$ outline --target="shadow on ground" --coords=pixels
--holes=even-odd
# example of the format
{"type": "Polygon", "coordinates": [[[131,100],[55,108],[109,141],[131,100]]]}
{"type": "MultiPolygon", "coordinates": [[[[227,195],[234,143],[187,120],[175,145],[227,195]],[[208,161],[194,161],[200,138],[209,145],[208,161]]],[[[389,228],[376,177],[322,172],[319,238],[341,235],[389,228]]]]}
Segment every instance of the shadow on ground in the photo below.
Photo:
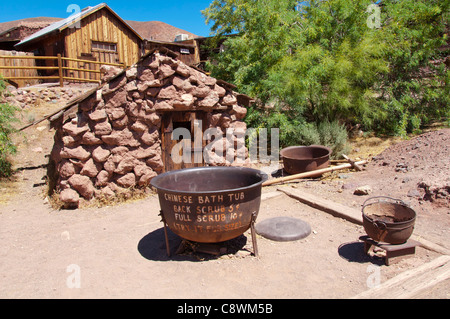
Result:
{"type": "Polygon", "coordinates": [[[352,242],[346,243],[339,246],[338,250],[339,256],[346,260],[350,262],[363,263],[372,263],[378,265],[384,265],[384,259],[376,256],[372,257],[366,254],[364,250],[364,243],[359,241],[352,242]]]}
{"type": "Polygon", "coordinates": [[[200,251],[199,244],[187,241],[185,242],[178,236],[169,229],[167,229],[167,235],[170,251],[170,256],[168,256],[165,239],[164,228],[161,227],[143,237],[139,242],[137,248],[140,254],[146,259],[154,261],[203,261],[212,259],[216,259],[225,254],[235,254],[241,250],[247,250],[243,247],[247,244],[247,238],[245,235],[241,235],[233,239],[221,243],[217,243],[217,247],[222,249],[220,253],[214,254],[205,253],[200,251]]]}

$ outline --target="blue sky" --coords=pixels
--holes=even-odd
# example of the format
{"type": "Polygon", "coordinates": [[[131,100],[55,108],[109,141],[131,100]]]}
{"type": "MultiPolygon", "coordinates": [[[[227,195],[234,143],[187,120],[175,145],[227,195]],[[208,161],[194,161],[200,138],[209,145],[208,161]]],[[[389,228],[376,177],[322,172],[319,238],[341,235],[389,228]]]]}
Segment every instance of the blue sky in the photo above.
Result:
{"type": "Polygon", "coordinates": [[[32,17],[56,17],[65,18],[71,15],[73,11],[67,12],[67,8],[71,4],[79,5],[82,9],[88,6],[93,6],[103,2],[107,3],[115,12],[125,20],[146,21],[161,21],[193,33],[200,36],[209,36],[209,27],[205,24],[205,20],[200,11],[208,7],[212,0],[180,0],[176,1],[164,0],[148,0],[144,1],[126,0],[96,0],[86,1],[72,0],[68,1],[58,0],[43,1],[35,0],[23,0],[19,1],[0,1],[0,22],[4,22],[32,17]]]}

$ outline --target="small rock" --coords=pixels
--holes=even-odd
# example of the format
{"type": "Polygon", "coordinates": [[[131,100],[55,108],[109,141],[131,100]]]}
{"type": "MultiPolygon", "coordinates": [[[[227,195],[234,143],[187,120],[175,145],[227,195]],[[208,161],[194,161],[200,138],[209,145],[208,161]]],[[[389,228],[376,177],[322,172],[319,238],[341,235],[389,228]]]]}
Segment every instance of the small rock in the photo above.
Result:
{"type": "Polygon", "coordinates": [[[353,194],[356,195],[369,195],[372,191],[371,187],[367,185],[365,185],[356,188],[353,194]]]}
{"type": "Polygon", "coordinates": [[[421,192],[419,190],[415,189],[412,189],[408,191],[407,196],[410,197],[414,197],[418,198],[422,197],[421,192]]]}
{"type": "Polygon", "coordinates": [[[67,188],[60,193],[60,200],[66,204],[73,205],[78,205],[80,198],[79,194],[74,190],[70,188],[67,188]]]}
{"type": "Polygon", "coordinates": [[[342,189],[353,189],[358,187],[358,185],[353,183],[346,183],[342,185],[342,189]]]}

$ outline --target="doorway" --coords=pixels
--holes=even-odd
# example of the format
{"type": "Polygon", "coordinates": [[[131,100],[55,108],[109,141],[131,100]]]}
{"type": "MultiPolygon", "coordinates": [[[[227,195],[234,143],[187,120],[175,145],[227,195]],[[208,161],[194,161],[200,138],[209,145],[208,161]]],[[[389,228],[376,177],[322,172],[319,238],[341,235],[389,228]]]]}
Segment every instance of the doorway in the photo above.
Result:
{"type": "Polygon", "coordinates": [[[164,165],[164,172],[186,168],[199,167],[204,166],[203,151],[205,144],[203,140],[203,132],[205,131],[206,119],[206,112],[167,112],[162,115],[161,134],[162,158],[164,165]]]}

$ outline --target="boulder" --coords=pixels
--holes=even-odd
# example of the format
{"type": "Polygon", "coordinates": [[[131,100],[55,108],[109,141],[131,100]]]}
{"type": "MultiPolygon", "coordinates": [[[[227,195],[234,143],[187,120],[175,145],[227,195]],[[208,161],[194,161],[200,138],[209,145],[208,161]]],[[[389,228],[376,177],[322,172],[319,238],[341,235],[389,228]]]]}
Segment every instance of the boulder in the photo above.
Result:
{"type": "Polygon", "coordinates": [[[96,110],[88,114],[88,117],[93,121],[102,121],[106,119],[107,118],[107,114],[104,109],[96,109],[96,110]]]}
{"type": "Polygon", "coordinates": [[[101,136],[111,134],[113,130],[111,125],[109,121],[107,120],[103,120],[105,121],[97,122],[94,126],[94,134],[97,136],[101,136]]]}
{"type": "Polygon", "coordinates": [[[101,162],[102,163],[106,161],[110,155],[111,154],[110,150],[107,149],[102,146],[99,146],[93,150],[92,155],[93,159],[97,162],[101,162]]]}
{"type": "Polygon", "coordinates": [[[61,162],[59,168],[59,173],[62,178],[67,179],[73,175],[75,174],[75,166],[70,161],[66,160],[65,160],[61,162]]]}
{"type": "Polygon", "coordinates": [[[198,105],[199,107],[208,108],[213,108],[219,101],[219,97],[216,91],[211,91],[210,94],[200,101],[199,100],[198,105]]]}
{"type": "Polygon", "coordinates": [[[104,135],[100,138],[107,144],[110,145],[125,146],[136,147],[140,145],[139,141],[135,139],[133,133],[127,128],[124,129],[119,131],[114,131],[109,135],[104,135]]]}
{"type": "Polygon", "coordinates": [[[68,188],[63,190],[62,190],[59,197],[62,202],[69,206],[77,206],[79,205],[80,197],[78,193],[74,190],[70,188],[68,188]]]}
{"type": "MultiPolygon", "coordinates": [[[[89,131],[82,136],[82,138],[81,143],[87,145],[98,145],[103,143],[101,139],[95,136],[95,134],[89,131]]],[[[99,129],[99,132],[105,132],[101,129],[99,129]]]]}
{"type": "Polygon", "coordinates": [[[92,198],[94,194],[95,190],[95,189],[91,180],[88,176],[86,176],[78,174],[73,174],[68,180],[69,184],[76,190],[80,193],[81,196],[88,200],[92,198]]]}
{"type": "Polygon", "coordinates": [[[83,166],[83,167],[80,172],[81,175],[85,175],[92,178],[96,177],[99,172],[99,171],[101,168],[101,164],[99,164],[95,163],[93,159],[91,157],[83,166]]]}
{"type": "Polygon", "coordinates": [[[75,148],[63,147],[63,148],[60,154],[61,158],[72,158],[77,159],[82,161],[86,161],[91,155],[90,153],[85,150],[82,146],[79,146],[75,148]]]}
{"type": "Polygon", "coordinates": [[[178,97],[178,93],[174,85],[171,85],[167,87],[161,89],[158,95],[158,98],[163,99],[175,99],[178,97]]]}
{"type": "Polygon", "coordinates": [[[74,120],[63,125],[63,131],[67,134],[74,137],[75,136],[82,134],[88,131],[89,130],[89,126],[87,125],[80,126],[75,122],[74,124],[74,120]]]}
{"type": "Polygon", "coordinates": [[[132,187],[136,185],[136,176],[132,173],[130,172],[118,178],[117,179],[116,181],[118,185],[123,187],[128,188],[132,187]]]}
{"type": "Polygon", "coordinates": [[[113,173],[121,174],[125,174],[133,170],[133,169],[138,163],[136,159],[132,154],[128,153],[126,153],[121,159],[113,173]]]}
{"type": "Polygon", "coordinates": [[[96,184],[94,184],[98,187],[102,187],[107,186],[110,178],[111,174],[106,171],[107,170],[103,170],[99,172],[96,179],[96,184]]]}

